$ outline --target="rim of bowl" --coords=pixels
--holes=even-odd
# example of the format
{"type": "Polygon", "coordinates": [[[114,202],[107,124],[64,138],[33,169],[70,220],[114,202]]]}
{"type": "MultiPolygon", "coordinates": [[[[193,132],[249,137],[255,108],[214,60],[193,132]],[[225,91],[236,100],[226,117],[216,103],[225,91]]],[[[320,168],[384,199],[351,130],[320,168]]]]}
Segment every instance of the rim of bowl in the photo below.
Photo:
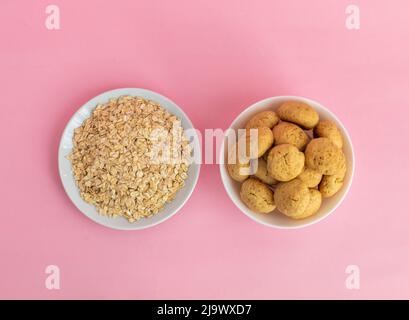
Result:
{"type": "MultiPolygon", "coordinates": [[[[93,100],[109,94],[119,97],[126,94],[119,94],[119,92],[131,90],[129,91],[138,90],[147,93],[159,96],[166,101],[172,104],[177,108],[191,128],[195,129],[192,122],[183,109],[172,100],[165,96],[149,89],[124,87],[125,88],[119,88],[108,90],[97,95],[88,100],[80,107],[75,111],[67,122],[61,136],[58,148],[58,168],[60,179],[66,194],[70,200],[83,215],[97,224],[110,229],[125,231],[132,231],[141,230],[153,227],[164,222],[179,212],[189,199],[196,187],[200,175],[201,163],[196,164],[197,168],[191,189],[187,193],[185,198],[177,208],[171,213],[154,223],[146,224],[148,225],[127,228],[113,225],[99,221],[93,215],[85,213],[72,198],[63,179],[63,174],[61,166],[61,161],[63,146],[63,139],[67,132],[69,126],[74,120],[77,113],[93,100]]],[[[201,149],[197,147],[199,153],[198,157],[201,157],[201,149]]],[[[194,136],[197,136],[196,132],[194,136]]]]}
{"type": "Polygon", "coordinates": [[[342,129],[346,140],[351,149],[351,162],[350,166],[351,170],[350,178],[346,184],[344,193],[334,207],[329,210],[326,214],[318,218],[300,225],[290,226],[284,226],[271,224],[261,220],[242,209],[243,202],[237,203],[236,199],[233,198],[233,191],[227,188],[225,181],[225,174],[229,180],[231,179],[227,172],[224,162],[225,156],[225,148],[226,136],[224,136],[219,153],[219,169],[221,178],[224,188],[230,199],[236,206],[239,210],[254,221],[265,226],[277,229],[291,230],[304,228],[315,224],[323,220],[333,213],[342,203],[348,194],[351,187],[355,172],[355,154],[352,141],[348,131],[345,126],[336,115],[322,104],[312,99],[301,96],[282,95],[284,96],[275,96],[263,99],[256,102],[247,107],[239,113],[231,123],[228,129],[231,129],[234,124],[241,115],[250,109],[255,107],[256,105],[280,99],[296,100],[300,101],[301,100],[318,105],[331,115],[342,129]]]}

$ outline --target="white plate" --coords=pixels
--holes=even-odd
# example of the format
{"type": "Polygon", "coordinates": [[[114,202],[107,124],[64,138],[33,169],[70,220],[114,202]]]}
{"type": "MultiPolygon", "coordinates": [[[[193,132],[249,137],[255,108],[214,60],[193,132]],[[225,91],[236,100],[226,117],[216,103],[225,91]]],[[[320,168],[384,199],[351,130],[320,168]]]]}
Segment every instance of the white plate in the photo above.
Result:
{"type": "MultiPolygon", "coordinates": [[[[142,229],[156,225],[166,220],[176,213],[185,203],[192,193],[195,187],[199,176],[200,164],[195,162],[190,165],[188,172],[188,177],[185,182],[185,186],[179,190],[174,200],[166,205],[159,213],[151,217],[142,219],[134,223],[130,223],[123,217],[111,218],[98,214],[95,207],[87,203],[81,198],[72,173],[71,164],[67,157],[73,148],[72,140],[74,129],[80,126],[91,114],[94,108],[99,104],[106,103],[112,98],[116,98],[125,95],[137,96],[157,102],[171,113],[180,119],[184,129],[193,129],[193,125],[187,115],[173,102],[167,98],[157,93],[145,89],[129,88],[125,88],[108,91],[97,96],[86,103],[74,114],[68,123],[64,131],[60,142],[58,158],[59,164],[59,171],[62,182],[66,192],[71,200],[82,213],[95,222],[110,228],[122,230],[133,230],[142,229]]],[[[191,146],[196,153],[195,157],[201,159],[200,150],[200,143],[197,135],[193,135],[191,146]]]]}
{"type": "Polygon", "coordinates": [[[244,128],[247,121],[257,113],[268,110],[276,110],[283,102],[291,100],[302,101],[312,106],[318,113],[321,119],[328,119],[334,121],[342,133],[344,140],[343,150],[345,154],[347,162],[347,172],[344,181],[343,187],[332,198],[323,199],[321,207],[316,214],[308,218],[300,220],[291,219],[280,213],[276,210],[270,214],[262,214],[253,212],[244,204],[240,198],[240,189],[241,183],[237,182],[230,178],[225,165],[222,164],[227,157],[227,136],[222,142],[219,163],[221,163],[220,170],[222,181],[229,196],[238,208],[245,214],[252,219],[264,225],[277,228],[288,229],[304,227],[318,222],[325,218],[335,210],[339,206],[346,196],[352,183],[354,173],[355,163],[354,152],[351,139],[346,129],[340,120],[330,111],[318,102],[306,98],[295,96],[276,96],[258,102],[245,109],[231,124],[230,128],[236,130],[240,128],[244,128]]]}

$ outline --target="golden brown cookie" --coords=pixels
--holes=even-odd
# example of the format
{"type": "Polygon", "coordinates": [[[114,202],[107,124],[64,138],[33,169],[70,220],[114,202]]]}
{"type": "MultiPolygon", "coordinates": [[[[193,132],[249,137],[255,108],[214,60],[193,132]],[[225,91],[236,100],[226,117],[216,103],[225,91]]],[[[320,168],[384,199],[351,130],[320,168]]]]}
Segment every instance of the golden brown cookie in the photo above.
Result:
{"type": "Polygon", "coordinates": [[[311,216],[317,213],[321,205],[322,201],[322,196],[320,192],[318,190],[314,189],[309,189],[310,195],[310,200],[308,205],[304,212],[300,215],[299,216],[295,216],[292,218],[299,219],[303,219],[311,216]]]}
{"type": "Polygon", "coordinates": [[[302,171],[304,167],[305,158],[303,153],[298,150],[295,146],[288,144],[281,144],[271,149],[268,156],[267,162],[267,166],[268,174],[275,179],[279,181],[288,181],[293,179],[299,175],[302,171]]]}
{"type": "Polygon", "coordinates": [[[279,119],[277,115],[274,111],[265,111],[258,113],[250,119],[247,123],[245,127],[246,129],[262,127],[267,127],[271,129],[272,128],[278,123],[279,119]]]}
{"type": "Polygon", "coordinates": [[[322,180],[320,184],[319,185],[319,189],[321,193],[324,198],[328,198],[334,195],[342,188],[344,180],[346,173],[346,163],[345,161],[340,171],[333,175],[324,175],[322,180]]]}
{"type": "Polygon", "coordinates": [[[333,121],[329,120],[321,120],[314,129],[314,137],[325,137],[331,140],[338,148],[342,149],[343,145],[343,139],[342,134],[341,132],[333,121]]]}
{"type": "Polygon", "coordinates": [[[265,184],[259,180],[254,178],[249,178],[242,184],[240,194],[241,199],[245,203],[247,207],[256,212],[261,213],[268,213],[274,210],[276,206],[274,202],[274,194],[272,190],[265,184]]]}
{"type": "Polygon", "coordinates": [[[308,206],[310,202],[310,191],[305,183],[298,179],[295,179],[288,182],[284,182],[279,184],[274,193],[274,200],[278,210],[287,216],[293,218],[303,215],[308,206]]]}
{"type": "Polygon", "coordinates": [[[303,151],[308,143],[309,139],[306,133],[298,126],[292,123],[286,122],[281,122],[273,128],[274,140],[276,145],[285,144],[290,144],[296,146],[299,150],[303,151]]]}
{"type": "Polygon", "coordinates": [[[228,155],[226,167],[227,167],[228,172],[232,179],[236,181],[241,182],[245,180],[249,177],[250,171],[250,161],[248,158],[244,157],[238,157],[238,148],[237,144],[236,144],[231,147],[231,149],[228,155]]]}
{"type": "Polygon", "coordinates": [[[271,185],[276,184],[278,181],[273,178],[268,174],[267,169],[267,162],[261,156],[261,158],[254,160],[252,160],[252,166],[255,160],[256,162],[257,160],[257,170],[254,175],[260,180],[265,183],[271,185]]]}
{"type": "Polygon", "coordinates": [[[319,120],[319,116],[317,112],[313,108],[307,104],[299,101],[287,101],[280,106],[277,110],[277,114],[281,120],[291,122],[296,124],[307,130],[311,129],[316,126],[319,120]]]}
{"type": "Polygon", "coordinates": [[[272,131],[267,127],[260,127],[256,128],[246,129],[246,134],[239,139],[245,138],[246,146],[246,155],[251,159],[255,159],[260,157],[269,149],[270,149],[274,142],[274,137],[272,131]]]}
{"type": "Polygon", "coordinates": [[[312,169],[305,167],[304,169],[298,177],[297,175],[297,178],[305,182],[309,188],[313,188],[317,186],[320,182],[322,178],[322,174],[312,169]]]}
{"type": "Polygon", "coordinates": [[[341,149],[340,149],[327,138],[317,138],[312,140],[307,146],[305,151],[306,165],[309,168],[317,171],[324,175],[331,175],[335,174],[340,171],[345,160],[345,157],[341,149]]]}

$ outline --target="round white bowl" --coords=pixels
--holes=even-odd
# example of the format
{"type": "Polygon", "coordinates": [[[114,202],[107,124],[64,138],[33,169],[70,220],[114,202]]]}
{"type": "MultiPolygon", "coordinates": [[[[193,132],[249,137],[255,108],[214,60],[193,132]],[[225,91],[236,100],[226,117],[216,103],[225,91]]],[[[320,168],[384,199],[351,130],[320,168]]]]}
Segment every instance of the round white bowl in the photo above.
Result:
{"type": "MultiPolygon", "coordinates": [[[[169,99],[157,93],[145,89],[129,88],[124,88],[105,92],[97,96],[86,103],[74,114],[68,123],[64,131],[60,142],[58,155],[59,169],[60,176],[65,190],[71,200],[82,213],[95,222],[104,226],[115,229],[124,230],[134,230],[147,228],[158,224],[166,220],[175,214],[186,202],[192,193],[198,180],[200,169],[200,163],[193,162],[188,169],[188,177],[185,181],[185,186],[179,190],[174,200],[166,205],[158,214],[148,218],[143,218],[133,223],[129,223],[124,217],[110,218],[99,214],[94,206],[87,203],[81,198],[73,176],[71,164],[67,157],[73,148],[72,140],[74,129],[80,126],[91,114],[94,108],[99,104],[106,103],[112,98],[116,98],[126,95],[137,96],[154,101],[158,103],[181,120],[182,126],[185,130],[194,128],[188,116],[173,102],[169,99]]],[[[200,143],[196,133],[192,140],[191,145],[198,159],[200,159],[200,143]]]]}
{"type": "Polygon", "coordinates": [[[295,96],[278,96],[265,99],[254,104],[243,111],[233,122],[229,128],[236,130],[244,128],[247,121],[257,113],[268,110],[275,110],[284,102],[289,100],[302,101],[312,106],[318,113],[321,119],[328,119],[334,121],[340,129],[344,139],[344,143],[343,150],[345,154],[347,162],[347,171],[342,188],[332,198],[323,199],[322,206],[316,214],[308,218],[300,220],[294,220],[287,217],[276,209],[273,213],[267,214],[256,213],[251,210],[244,204],[240,198],[240,189],[241,183],[237,182],[230,178],[226,168],[227,156],[227,135],[221,145],[220,160],[219,158],[221,178],[225,188],[229,196],[236,206],[245,214],[252,219],[266,226],[284,229],[291,229],[305,227],[321,221],[329,215],[339,206],[346,196],[352,183],[355,165],[354,151],[350,137],[345,127],[337,117],[321,104],[315,101],[306,98],[295,96]]]}

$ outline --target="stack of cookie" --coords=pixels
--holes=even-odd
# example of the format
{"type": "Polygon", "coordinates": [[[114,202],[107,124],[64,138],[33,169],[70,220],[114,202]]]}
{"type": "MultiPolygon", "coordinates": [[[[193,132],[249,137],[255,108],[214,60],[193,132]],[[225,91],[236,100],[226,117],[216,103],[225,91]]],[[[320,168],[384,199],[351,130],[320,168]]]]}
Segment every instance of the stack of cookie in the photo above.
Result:
{"type": "Polygon", "coordinates": [[[261,213],[271,213],[277,208],[280,212],[293,219],[303,219],[311,216],[318,212],[323,198],[331,197],[341,189],[347,168],[345,156],[342,150],[343,144],[343,138],[341,132],[331,120],[320,120],[318,114],[312,107],[305,103],[297,101],[289,101],[282,104],[276,111],[265,111],[257,114],[245,125],[246,132],[230,150],[227,168],[230,175],[235,181],[242,182],[240,194],[242,200],[251,210],[261,213]],[[245,154],[240,155],[239,150],[240,139],[245,139],[245,154]],[[254,142],[254,129],[258,133],[254,142]]]}

